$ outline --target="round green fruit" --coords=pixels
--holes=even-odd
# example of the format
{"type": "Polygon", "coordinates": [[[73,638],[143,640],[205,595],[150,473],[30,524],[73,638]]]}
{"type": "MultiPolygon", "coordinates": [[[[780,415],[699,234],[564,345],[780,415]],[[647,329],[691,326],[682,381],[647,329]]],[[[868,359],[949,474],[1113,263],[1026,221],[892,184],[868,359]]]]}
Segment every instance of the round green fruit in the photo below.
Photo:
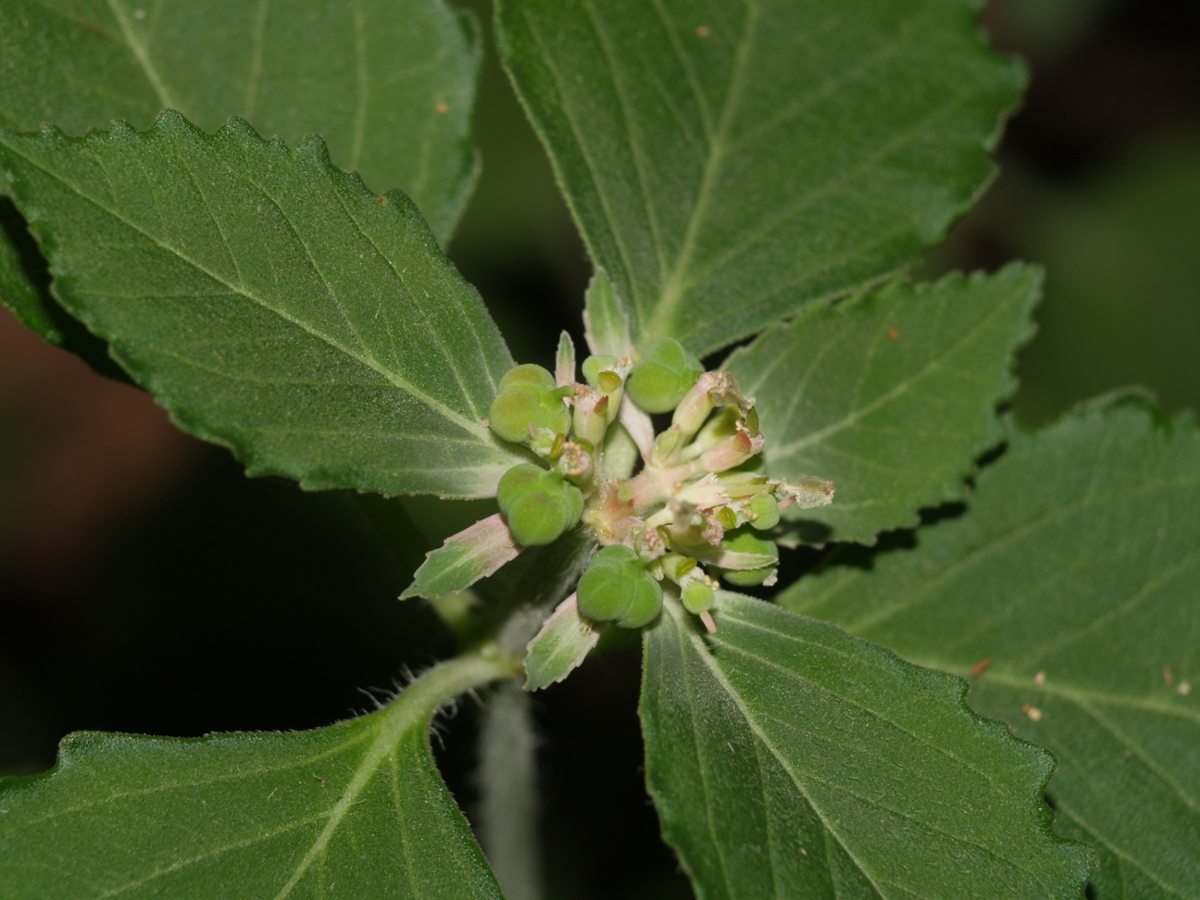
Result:
{"type": "Polygon", "coordinates": [[[712,608],[715,602],[715,596],[711,587],[703,581],[693,579],[687,582],[681,590],[681,596],[682,604],[688,612],[697,615],[712,608]]]}
{"type": "MultiPolygon", "coordinates": [[[[749,527],[744,526],[727,534],[723,543],[726,549],[741,553],[750,553],[768,555],[778,558],[778,549],[775,543],[758,537],[749,527]]],[[[748,570],[739,570],[721,569],[721,578],[730,584],[741,587],[757,586],[763,583],[776,568],[774,563],[759,568],[748,570]]]]}
{"type": "Polygon", "coordinates": [[[498,393],[489,410],[489,428],[504,440],[520,443],[528,441],[530,436],[529,427],[546,428],[555,433],[567,434],[571,421],[571,411],[564,405],[553,376],[548,370],[534,364],[525,364],[510,370],[501,380],[498,393]]]}
{"type": "Polygon", "coordinates": [[[535,364],[523,364],[517,366],[505,373],[499,384],[500,391],[513,384],[523,384],[530,385],[548,390],[555,390],[556,383],[552,373],[543,367],[535,364]]]}
{"type": "Polygon", "coordinates": [[[660,612],[663,600],[662,587],[646,569],[645,562],[631,549],[622,544],[602,548],[593,559],[580,581],[577,590],[577,603],[580,614],[589,619],[599,622],[613,621],[618,627],[637,628],[650,623],[660,612]]]}
{"type": "Polygon", "coordinates": [[[615,356],[603,355],[594,355],[586,358],[581,365],[582,373],[587,383],[594,389],[599,389],[600,373],[608,367],[617,365],[618,361],[615,356]]]}
{"type": "Polygon", "coordinates": [[[778,504],[774,497],[769,494],[758,494],[753,497],[749,505],[750,510],[755,516],[750,523],[756,530],[764,531],[775,527],[780,520],[780,514],[778,504]]]}
{"type": "Polygon", "coordinates": [[[703,368],[697,358],[686,350],[679,342],[671,338],[660,338],[647,347],[640,360],[630,373],[626,385],[626,394],[642,409],[651,413],[666,413],[675,408],[703,373],[703,368]]]}
{"type": "Polygon", "coordinates": [[[538,546],[552,543],[579,520],[583,510],[583,497],[578,488],[566,482],[561,474],[546,470],[534,464],[522,464],[509,469],[502,477],[497,488],[497,501],[516,542],[523,546],[538,546]]]}

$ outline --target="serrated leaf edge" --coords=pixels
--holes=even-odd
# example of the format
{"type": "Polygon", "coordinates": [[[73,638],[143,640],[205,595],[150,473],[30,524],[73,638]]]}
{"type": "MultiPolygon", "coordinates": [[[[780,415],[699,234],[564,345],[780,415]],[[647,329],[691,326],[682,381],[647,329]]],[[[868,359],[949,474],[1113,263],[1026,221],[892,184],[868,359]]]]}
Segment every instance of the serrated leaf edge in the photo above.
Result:
{"type": "MultiPolygon", "coordinates": [[[[885,664],[896,665],[915,674],[928,683],[931,678],[940,683],[942,692],[955,697],[958,712],[964,714],[992,738],[1008,743],[1028,758],[1038,760],[1042,771],[1035,787],[1028,792],[1028,804],[1037,810],[1038,830],[1054,845],[1079,848],[1075,851],[1089,856],[1087,870],[1078,880],[1077,897],[1083,898],[1087,879],[1096,866],[1095,852],[1085,844],[1059,836],[1053,831],[1054,813],[1044,802],[1047,787],[1057,768],[1057,761],[1051,752],[1014,734],[1005,722],[980,716],[966,703],[970,684],[958,675],[913,664],[887,648],[858,637],[839,626],[787,610],[751,597],[720,590],[718,600],[733,597],[752,603],[759,603],[784,615],[796,617],[833,631],[861,645],[885,664]]],[[[664,614],[672,617],[681,639],[689,641],[694,652],[701,657],[712,675],[724,688],[746,723],[783,770],[791,774],[791,767],[777,755],[774,745],[761,732],[736,691],[732,690],[723,674],[715,664],[709,643],[720,644],[721,618],[731,618],[728,603],[718,603],[713,611],[718,630],[712,636],[702,633],[694,620],[671,598],[664,598],[664,614]]],[[[872,884],[877,883],[868,870],[854,855],[817,805],[813,803],[799,781],[792,779],[797,792],[806,799],[827,832],[835,838],[842,850],[872,884]]],[[[680,859],[692,878],[679,844],[671,840],[668,827],[664,824],[663,836],[680,854],[680,859]]],[[[762,625],[737,619],[742,626],[764,630],[762,625]]],[[[658,805],[657,795],[647,776],[647,790],[658,805]]],[[[906,729],[880,715],[881,719],[908,733],[906,729]]],[[[929,744],[924,739],[911,735],[916,740],[929,744]]],[[[958,835],[949,835],[956,840],[962,840],[958,835]]]]}
{"type": "MultiPolygon", "coordinates": [[[[170,419],[184,431],[230,450],[252,476],[277,475],[297,479],[307,489],[347,487],[340,481],[327,482],[319,473],[302,477],[284,467],[265,461],[250,448],[181,409],[175,407],[152,369],[136,364],[97,324],[86,306],[77,311],[64,302],[63,291],[69,297],[71,279],[52,229],[41,231],[42,218],[35,204],[21,208],[55,277],[51,285],[51,295],[94,334],[109,343],[109,355],[170,414],[170,419]]],[[[164,110],[144,133],[119,118],[106,130],[91,129],[81,137],[73,137],[50,125],[35,133],[0,128],[0,142],[6,134],[24,138],[36,134],[68,144],[85,144],[115,136],[135,135],[140,139],[162,135],[211,144],[224,139],[251,139],[263,147],[294,157],[308,156],[331,178],[373,197],[359,175],[338,168],[331,161],[323,137],[312,133],[290,150],[280,138],[263,138],[247,121],[233,116],[210,136],[175,110],[164,110]]],[[[266,304],[168,247],[163,247],[231,291],[287,321],[381,375],[393,385],[487,445],[504,452],[483,421],[484,413],[475,408],[476,422],[411,386],[408,382],[303,323],[266,304]]],[[[502,467],[480,467],[475,475],[479,487],[471,492],[437,494],[446,499],[469,499],[492,496],[502,467]]],[[[420,212],[408,196],[396,188],[384,192],[385,206],[400,207],[423,222],[420,212]]],[[[100,200],[67,187],[81,199],[90,202],[161,247],[156,239],[104,207],[100,200]]],[[[432,252],[447,268],[453,265],[443,257],[431,232],[425,236],[432,252]]],[[[60,180],[57,175],[18,153],[48,176],[60,180]]],[[[6,172],[14,199],[18,191],[18,183],[6,172]]],[[[455,468],[457,472],[472,471],[467,467],[455,468]]],[[[477,343],[481,337],[472,330],[477,343]]],[[[463,396],[470,403],[468,391],[463,396]]]]}

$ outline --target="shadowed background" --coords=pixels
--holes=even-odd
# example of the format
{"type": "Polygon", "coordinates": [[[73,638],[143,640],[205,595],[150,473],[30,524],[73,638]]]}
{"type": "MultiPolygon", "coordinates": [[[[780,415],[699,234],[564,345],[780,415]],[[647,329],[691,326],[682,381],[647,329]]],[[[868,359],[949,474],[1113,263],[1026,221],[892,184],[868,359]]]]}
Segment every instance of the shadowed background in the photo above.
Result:
{"type": "MultiPolygon", "coordinates": [[[[487,507],[421,501],[410,510],[417,527],[402,547],[378,531],[355,496],[343,493],[307,494],[283,479],[248,480],[226,452],[176,432],[146,394],[95,375],[76,359],[46,343],[0,312],[0,774],[28,774],[52,766],[57,741],[70,730],[93,729],[177,735],[318,727],[373,705],[373,699],[453,649],[452,638],[423,603],[396,601],[424,551],[487,507]]],[[[949,268],[996,268],[1013,257],[1039,261],[1049,270],[1038,336],[1020,356],[1014,412],[1027,424],[1042,425],[1079,399],[1135,382],[1153,390],[1168,413],[1200,404],[1200,7],[1186,0],[995,0],[984,18],[997,46],[1026,55],[1034,77],[1025,108],[1012,122],[998,157],[1004,174],[919,273],[924,278],[949,268]]],[[[549,895],[566,897],[687,897],[687,885],[657,837],[657,823],[642,786],[636,702],[638,684],[637,643],[625,641],[534,701],[542,731],[549,895]]],[[[566,327],[582,345],[579,313],[590,266],[536,141],[489,48],[475,119],[484,173],[449,254],[483,295],[519,361],[549,364],[559,329],[566,327]]],[[[475,700],[467,699],[435,739],[451,787],[470,809],[475,700]]],[[[0,218],[12,229],[11,206],[0,206],[0,218]]],[[[486,19],[485,3],[468,4],[486,19]]]]}

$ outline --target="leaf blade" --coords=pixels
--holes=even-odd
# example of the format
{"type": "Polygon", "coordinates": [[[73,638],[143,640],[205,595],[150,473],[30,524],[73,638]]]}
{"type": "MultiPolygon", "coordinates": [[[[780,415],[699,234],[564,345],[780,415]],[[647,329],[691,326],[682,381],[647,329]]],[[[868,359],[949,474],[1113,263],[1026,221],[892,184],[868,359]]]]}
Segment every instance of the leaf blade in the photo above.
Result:
{"type": "Polygon", "coordinates": [[[465,590],[479,580],[492,574],[519,554],[522,548],[515,542],[503,516],[498,512],[445,539],[442,546],[428,552],[424,561],[414,574],[413,583],[399,596],[401,600],[417,597],[439,599],[465,590]]]}
{"type": "Polygon", "coordinates": [[[1018,65],[992,57],[980,43],[971,4],[925,0],[890,5],[801,3],[717,8],[689,0],[664,0],[632,8],[606,0],[570,3],[511,0],[497,6],[498,40],[509,75],[547,149],[595,265],[606,270],[640,344],[670,334],[702,356],[820,298],[842,295],[895,272],[923,248],[937,242],[991,176],[986,151],[995,141],[1000,117],[1015,104],[1024,79],[1018,65]],[[871,87],[891,82],[913,86],[901,96],[871,87]]]}
{"type": "Polygon", "coordinates": [[[1053,839],[1039,797],[1053,765],[1045,752],[1012,739],[999,723],[980,720],[965,709],[963,683],[940,673],[908,666],[888,652],[814,620],[786,615],[769,604],[722,592],[717,608],[717,633],[706,639],[671,601],[660,623],[646,633],[646,672],[640,709],[647,743],[647,783],[660,814],[666,839],[677,848],[701,898],[752,896],[838,896],[1012,897],[1079,896],[1089,865],[1085,848],[1053,839]]]}
{"type": "Polygon", "coordinates": [[[833,306],[815,305],[789,324],[776,326],[730,357],[726,366],[757,402],[768,471],[777,478],[806,473],[834,481],[837,501],[825,508],[788,512],[783,533],[793,540],[871,542],[879,531],[916,525],[918,509],[962,499],[977,456],[1002,441],[1004,431],[995,414],[996,406],[1016,389],[1011,373],[1013,354],[1032,334],[1030,313],[1039,296],[1040,273],[1032,267],[1014,264],[993,275],[949,276],[928,287],[898,282],[833,306]]]}
{"type": "MultiPolygon", "coordinates": [[[[1196,586],[1200,581],[1200,536],[1193,513],[1199,492],[1200,436],[1186,418],[1160,424],[1131,400],[1082,408],[1041,433],[1013,432],[1008,453],[980,475],[967,516],[921,529],[915,550],[882,552],[873,558],[873,578],[834,561],[817,576],[804,579],[779,598],[790,609],[830,617],[857,634],[886,643],[910,660],[973,676],[971,704],[986,714],[1007,719],[1018,733],[1055,751],[1062,766],[1048,789],[1068,821],[1059,831],[1093,841],[1102,850],[1097,898],[1199,897],[1200,769],[1193,750],[1200,738],[1200,714],[1189,689],[1179,690],[1200,667],[1196,586]]],[[[847,551],[845,562],[853,564],[859,553],[847,551]]]]}
{"type": "Polygon", "coordinates": [[[145,9],[117,0],[104,4],[45,3],[15,0],[0,9],[0,55],[9,61],[7,86],[0,96],[0,126],[31,131],[49,122],[73,135],[120,118],[144,128],[162,108],[175,109],[207,131],[215,130],[232,114],[248,119],[261,131],[296,145],[307,133],[322,132],[340,166],[355,169],[378,191],[397,186],[413,197],[443,243],[451,234],[472,187],[478,164],[469,143],[470,116],[481,52],[478,31],[472,19],[437,0],[361,0],[343,7],[324,7],[299,0],[254,4],[220,1],[204,5],[166,2],[145,9]]]}
{"type": "Polygon", "coordinates": [[[350,487],[390,494],[424,492],[460,497],[487,496],[513,459],[482,424],[499,378],[513,362],[478,296],[445,259],[410,201],[396,192],[375,199],[356,177],[331,167],[322,141],[312,137],[294,150],[260,139],[246,123],[234,120],[209,137],[174,113],[164,113],[149,132],[137,133],[124,124],[74,140],[53,132],[25,136],[0,133],[0,160],[10,174],[12,195],[47,249],[60,303],[113,346],[117,359],[170,410],[182,428],[235,449],[252,474],[283,474],[315,488],[350,487]]]}
{"type": "Polygon", "coordinates": [[[501,897],[498,886],[434,765],[428,742],[429,719],[448,696],[511,673],[508,666],[475,655],[432,669],[381,712],[314,731],[289,734],[227,734],[187,740],[81,732],[65,739],[55,771],[38,777],[0,780],[0,837],[2,882],[20,896],[81,899],[113,896],[214,897],[319,896],[333,888],[348,897],[501,897]],[[438,837],[438,854],[421,853],[417,830],[438,837]]]}

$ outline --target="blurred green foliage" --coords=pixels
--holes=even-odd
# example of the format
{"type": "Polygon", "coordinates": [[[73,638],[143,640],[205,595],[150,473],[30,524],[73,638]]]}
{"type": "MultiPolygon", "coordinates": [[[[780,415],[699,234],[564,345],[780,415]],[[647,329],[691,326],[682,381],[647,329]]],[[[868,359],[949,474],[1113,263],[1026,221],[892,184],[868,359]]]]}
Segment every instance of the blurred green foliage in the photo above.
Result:
{"type": "Polygon", "coordinates": [[[1156,394],[1165,413],[1200,405],[1200,220],[1200,134],[1175,133],[1140,146],[1127,156],[1090,173],[1063,191],[1029,182],[1021,186],[1029,193],[1026,222],[1005,221],[1009,240],[1025,256],[1046,264],[1046,299],[1038,316],[1041,333],[1020,358],[1019,375],[1023,386],[1014,403],[1017,414],[1027,422],[1040,424],[1080,399],[1130,384],[1143,384],[1156,394]]]}

